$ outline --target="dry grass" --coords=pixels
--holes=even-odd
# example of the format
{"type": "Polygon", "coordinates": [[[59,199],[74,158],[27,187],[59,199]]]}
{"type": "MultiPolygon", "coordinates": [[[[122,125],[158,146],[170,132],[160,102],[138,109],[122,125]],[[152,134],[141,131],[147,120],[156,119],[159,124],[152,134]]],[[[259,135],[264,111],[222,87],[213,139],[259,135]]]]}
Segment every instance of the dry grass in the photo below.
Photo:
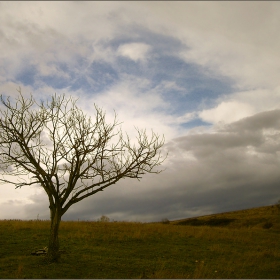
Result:
{"type": "MultiPolygon", "coordinates": [[[[48,241],[49,221],[0,221],[0,248],[0,278],[158,278],[225,278],[279,278],[280,272],[279,265],[280,261],[279,226],[279,212],[275,212],[273,207],[267,207],[232,213],[215,215],[215,219],[226,218],[235,219],[230,224],[221,226],[206,226],[175,225],[176,221],[169,224],[155,223],[105,222],[62,222],[60,231],[61,249],[65,250],[59,263],[48,265],[44,264],[44,257],[30,256],[32,250],[46,246],[48,241]],[[263,228],[263,224],[268,221],[274,225],[268,229],[263,228]]],[[[213,215],[197,218],[201,220],[213,219],[213,215]]]]}

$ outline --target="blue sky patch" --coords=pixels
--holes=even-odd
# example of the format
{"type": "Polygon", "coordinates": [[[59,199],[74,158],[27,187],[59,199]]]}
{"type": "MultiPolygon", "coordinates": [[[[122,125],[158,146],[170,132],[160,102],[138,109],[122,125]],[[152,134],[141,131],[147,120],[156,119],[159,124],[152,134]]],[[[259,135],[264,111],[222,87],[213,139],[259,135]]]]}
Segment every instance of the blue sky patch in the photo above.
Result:
{"type": "Polygon", "coordinates": [[[22,84],[27,86],[29,85],[33,85],[35,84],[38,72],[35,66],[31,65],[24,67],[15,77],[16,82],[18,83],[22,83],[22,84]]]}
{"type": "Polygon", "coordinates": [[[195,119],[188,122],[183,123],[182,122],[181,127],[187,128],[185,129],[190,129],[196,127],[205,126],[209,126],[213,125],[207,122],[205,122],[198,118],[195,119]]]}

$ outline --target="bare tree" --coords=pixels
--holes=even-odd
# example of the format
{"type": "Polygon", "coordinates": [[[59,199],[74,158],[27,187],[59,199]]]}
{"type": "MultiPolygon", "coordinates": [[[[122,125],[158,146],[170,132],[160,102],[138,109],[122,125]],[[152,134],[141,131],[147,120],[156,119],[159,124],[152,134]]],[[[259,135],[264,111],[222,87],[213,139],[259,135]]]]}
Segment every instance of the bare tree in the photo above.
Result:
{"type": "Polygon", "coordinates": [[[59,242],[58,233],[62,215],[74,204],[116,183],[121,179],[128,178],[140,179],[145,173],[159,173],[163,170],[155,170],[164,160],[161,154],[160,150],[164,143],[164,138],[154,133],[148,138],[146,131],[137,130],[137,145],[133,144],[127,135],[123,135],[115,116],[113,123],[109,124],[105,122],[105,113],[94,104],[95,118],[94,122],[77,107],[76,101],[63,95],[53,95],[51,100],[37,102],[31,94],[29,98],[24,98],[19,89],[19,96],[13,101],[1,95],[0,126],[0,170],[2,174],[1,183],[13,183],[17,188],[28,185],[37,185],[43,188],[48,196],[51,222],[49,243],[47,257],[49,261],[56,261],[59,257],[59,242]]]}

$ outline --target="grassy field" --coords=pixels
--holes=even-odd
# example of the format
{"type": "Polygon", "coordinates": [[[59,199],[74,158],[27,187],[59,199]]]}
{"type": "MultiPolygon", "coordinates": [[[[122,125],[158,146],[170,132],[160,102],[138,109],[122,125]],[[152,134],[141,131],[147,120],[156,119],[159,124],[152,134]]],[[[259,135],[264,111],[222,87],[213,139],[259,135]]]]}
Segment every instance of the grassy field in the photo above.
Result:
{"type": "Polygon", "coordinates": [[[164,223],[101,222],[62,222],[60,232],[60,242],[63,252],[59,263],[45,264],[43,256],[34,256],[30,254],[33,250],[45,247],[48,243],[49,221],[32,221],[4,220],[0,221],[0,278],[164,278],[280,278],[280,209],[276,206],[270,206],[240,211],[213,215],[164,223]]]}

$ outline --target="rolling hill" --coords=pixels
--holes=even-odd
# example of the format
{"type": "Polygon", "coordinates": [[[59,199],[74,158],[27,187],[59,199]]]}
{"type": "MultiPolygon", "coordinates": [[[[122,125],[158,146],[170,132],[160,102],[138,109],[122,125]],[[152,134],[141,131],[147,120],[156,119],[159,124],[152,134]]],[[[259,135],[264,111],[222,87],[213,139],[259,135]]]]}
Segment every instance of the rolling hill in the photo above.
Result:
{"type": "Polygon", "coordinates": [[[221,213],[189,218],[172,221],[171,224],[178,225],[204,226],[214,226],[234,228],[256,228],[273,229],[280,230],[280,205],[274,205],[270,206],[260,207],[248,209],[221,213]]]}

